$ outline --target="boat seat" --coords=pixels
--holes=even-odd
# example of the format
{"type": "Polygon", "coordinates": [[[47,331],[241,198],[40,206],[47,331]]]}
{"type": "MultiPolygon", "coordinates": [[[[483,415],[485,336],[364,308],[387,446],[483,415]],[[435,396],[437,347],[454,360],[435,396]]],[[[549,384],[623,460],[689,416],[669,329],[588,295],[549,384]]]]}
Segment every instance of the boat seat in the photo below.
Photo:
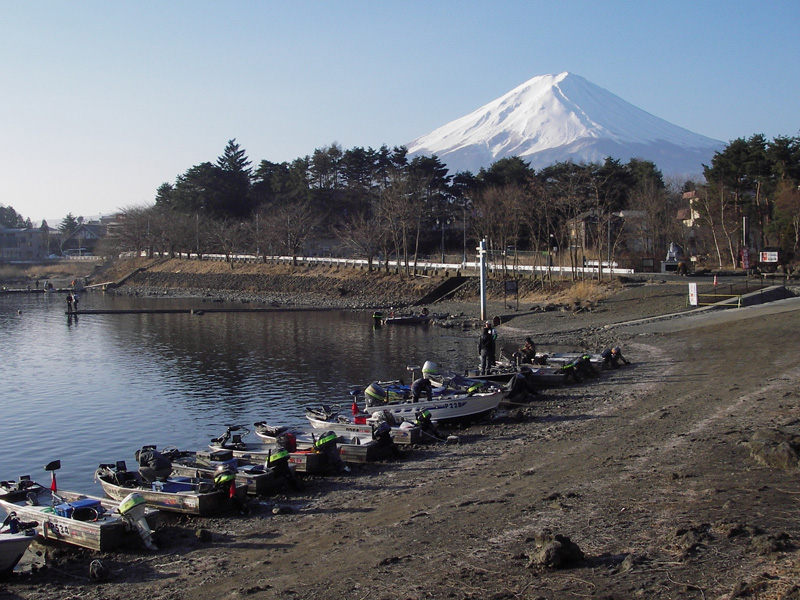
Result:
{"type": "Polygon", "coordinates": [[[137,487],[138,481],[135,474],[131,472],[125,471],[119,471],[114,473],[114,479],[116,484],[123,487],[137,487]]]}

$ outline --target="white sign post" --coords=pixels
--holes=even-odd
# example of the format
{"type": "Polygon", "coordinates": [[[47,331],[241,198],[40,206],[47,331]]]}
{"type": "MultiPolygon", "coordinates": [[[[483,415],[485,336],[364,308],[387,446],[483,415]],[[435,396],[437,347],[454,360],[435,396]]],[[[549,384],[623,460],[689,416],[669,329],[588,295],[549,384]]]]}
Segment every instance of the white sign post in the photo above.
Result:
{"type": "Polygon", "coordinates": [[[693,306],[698,306],[698,302],[697,283],[693,282],[688,284],[689,292],[689,304],[693,306]]]}

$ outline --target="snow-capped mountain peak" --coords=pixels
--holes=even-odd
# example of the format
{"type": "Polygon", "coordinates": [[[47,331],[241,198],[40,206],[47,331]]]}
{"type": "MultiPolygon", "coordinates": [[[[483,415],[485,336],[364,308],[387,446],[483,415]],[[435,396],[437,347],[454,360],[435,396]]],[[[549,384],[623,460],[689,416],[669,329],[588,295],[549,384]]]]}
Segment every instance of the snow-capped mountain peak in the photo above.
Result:
{"type": "Polygon", "coordinates": [[[475,172],[504,157],[519,156],[538,169],[560,161],[587,162],[602,162],[608,155],[626,162],[631,158],[641,158],[652,161],[666,174],[694,175],[702,172],[702,162],[708,164],[715,150],[723,149],[722,143],[671,124],[640,109],[581,77],[567,72],[556,75],[544,75],[535,77],[488,104],[407,144],[410,156],[435,154],[452,172],[469,170],[475,172]]]}

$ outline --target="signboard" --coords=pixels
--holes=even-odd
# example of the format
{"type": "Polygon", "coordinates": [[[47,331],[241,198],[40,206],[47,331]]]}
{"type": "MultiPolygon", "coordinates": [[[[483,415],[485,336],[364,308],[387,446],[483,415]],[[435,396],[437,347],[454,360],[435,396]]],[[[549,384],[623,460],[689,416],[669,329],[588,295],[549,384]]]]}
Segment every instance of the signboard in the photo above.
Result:
{"type": "Polygon", "coordinates": [[[518,292],[518,282],[515,280],[507,280],[504,282],[505,288],[505,293],[510,294],[518,292]]]}
{"type": "Polygon", "coordinates": [[[775,262],[773,263],[778,263],[778,252],[777,251],[773,252],[759,252],[759,262],[770,263],[775,262]]]}
{"type": "Polygon", "coordinates": [[[697,283],[688,283],[689,293],[689,304],[692,306],[698,306],[698,300],[697,283]]]}

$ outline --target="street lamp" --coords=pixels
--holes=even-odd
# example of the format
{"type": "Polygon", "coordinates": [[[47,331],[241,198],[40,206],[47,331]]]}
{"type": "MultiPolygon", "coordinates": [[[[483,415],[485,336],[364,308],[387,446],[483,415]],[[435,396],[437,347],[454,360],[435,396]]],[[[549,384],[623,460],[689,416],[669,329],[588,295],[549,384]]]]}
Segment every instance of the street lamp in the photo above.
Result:
{"type": "Polygon", "coordinates": [[[441,262],[443,265],[445,261],[444,242],[444,237],[445,225],[447,221],[443,219],[441,222],[441,262]]]}

